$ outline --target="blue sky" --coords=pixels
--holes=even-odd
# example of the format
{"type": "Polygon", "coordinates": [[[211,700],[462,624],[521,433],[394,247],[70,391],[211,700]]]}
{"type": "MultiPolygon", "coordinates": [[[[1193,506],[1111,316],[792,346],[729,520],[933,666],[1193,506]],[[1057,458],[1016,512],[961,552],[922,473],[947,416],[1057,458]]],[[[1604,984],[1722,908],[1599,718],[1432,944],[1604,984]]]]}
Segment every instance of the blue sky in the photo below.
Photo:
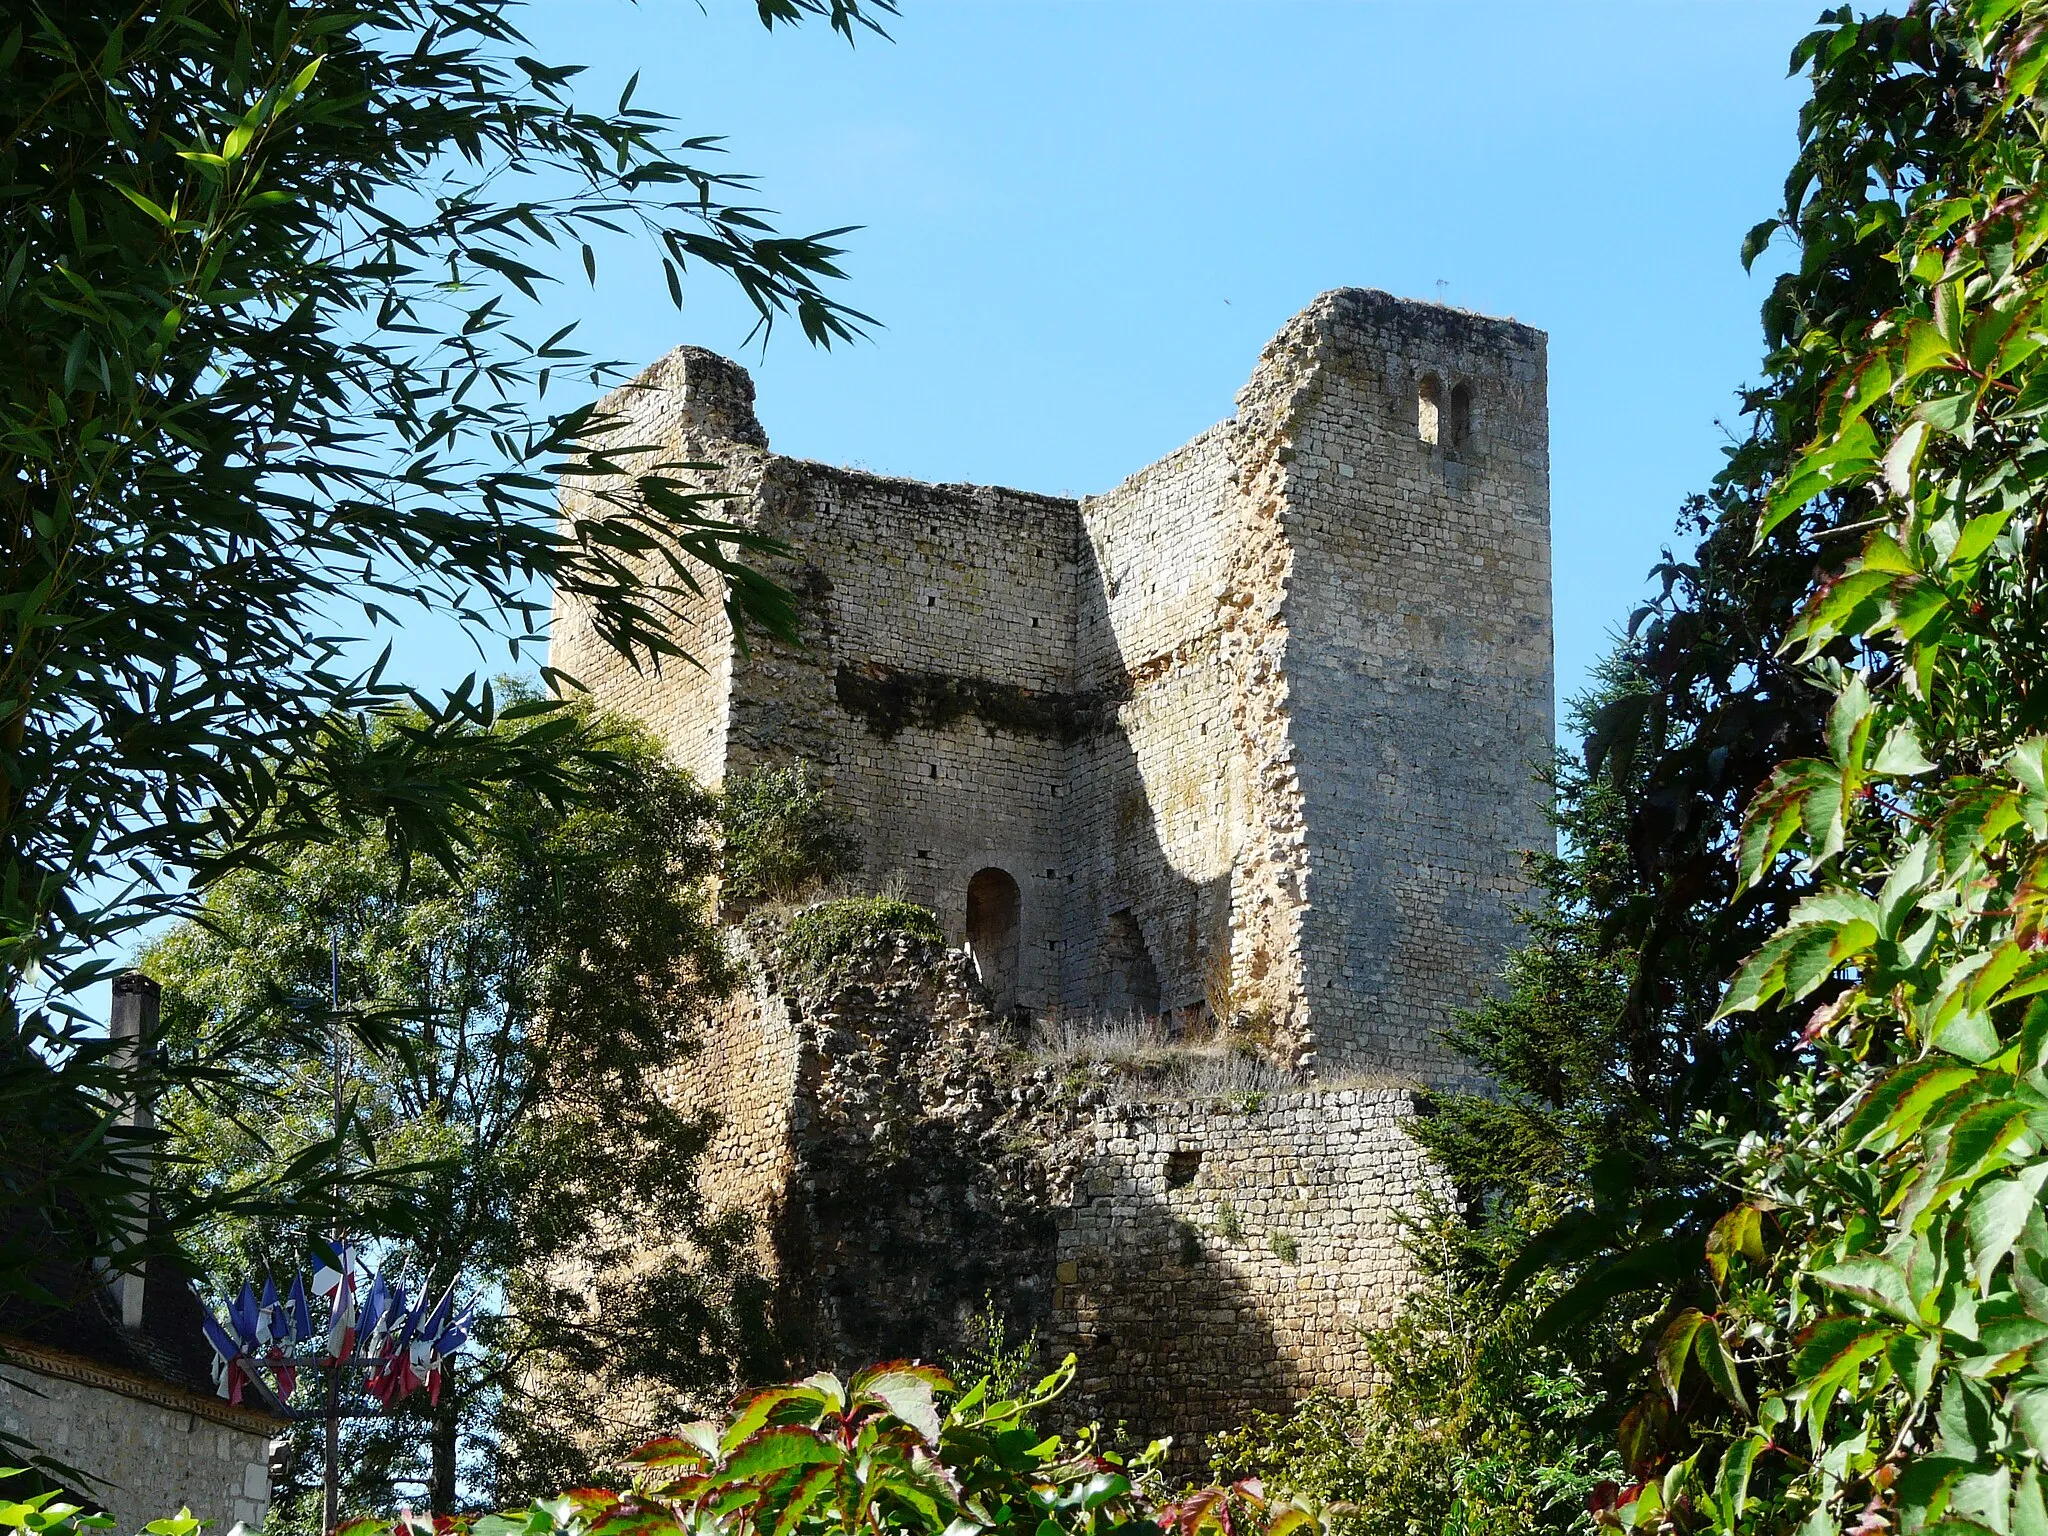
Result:
{"type": "MultiPolygon", "coordinates": [[[[565,283],[550,302],[597,353],[640,364],[685,340],[743,356],[757,376],[762,420],[777,450],[900,474],[1077,493],[1101,490],[1226,415],[1264,340],[1323,288],[1355,284],[1517,317],[1550,332],[1555,587],[1560,695],[1570,694],[1639,598],[1683,497],[1714,473],[1738,386],[1754,373],[1764,275],[1745,276],[1735,255],[1744,230],[1773,211],[1793,151],[1801,82],[1786,79],[1787,53],[1817,14],[1817,0],[1368,4],[1368,0],[905,0],[892,37],[849,48],[821,27],[765,35],[746,0],[537,0],[527,16],[536,54],[589,64],[590,100],[609,102],[636,68],[639,103],[673,113],[689,133],[719,133],[789,229],[851,224],[845,298],[880,321],[870,341],[816,353],[792,329],[742,353],[749,316],[735,294],[705,275],[678,314],[644,252],[604,250],[598,290],[565,283]]],[[[447,682],[477,663],[425,625],[400,638],[399,669],[418,681],[447,682]]]]}

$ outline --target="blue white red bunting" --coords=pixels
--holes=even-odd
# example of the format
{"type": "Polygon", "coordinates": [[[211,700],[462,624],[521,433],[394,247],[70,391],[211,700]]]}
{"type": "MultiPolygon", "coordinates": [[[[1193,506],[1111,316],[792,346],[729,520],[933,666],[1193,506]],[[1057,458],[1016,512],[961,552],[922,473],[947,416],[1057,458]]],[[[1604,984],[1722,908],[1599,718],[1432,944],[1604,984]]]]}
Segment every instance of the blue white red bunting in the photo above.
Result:
{"type": "Polygon", "coordinates": [[[419,1389],[437,1404],[448,1363],[468,1344],[475,1304],[456,1309],[454,1282],[436,1300],[424,1291],[414,1303],[403,1285],[369,1269],[358,1253],[345,1246],[313,1254],[310,1275],[296,1272],[281,1297],[274,1276],[266,1276],[260,1295],[246,1283],[218,1315],[209,1306],[202,1327],[215,1356],[213,1374],[219,1395],[239,1405],[250,1382],[266,1381],[281,1402],[290,1403],[302,1370],[364,1366],[363,1388],[385,1409],[419,1389]],[[308,1294],[324,1303],[325,1317],[316,1324],[308,1294]]]}

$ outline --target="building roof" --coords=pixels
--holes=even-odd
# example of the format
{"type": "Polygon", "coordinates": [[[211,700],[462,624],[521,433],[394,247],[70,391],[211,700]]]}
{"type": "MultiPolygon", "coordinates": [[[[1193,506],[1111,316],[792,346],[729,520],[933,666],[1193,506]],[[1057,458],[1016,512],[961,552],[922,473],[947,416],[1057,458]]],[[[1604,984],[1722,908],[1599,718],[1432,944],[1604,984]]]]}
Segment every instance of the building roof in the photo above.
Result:
{"type": "Polygon", "coordinates": [[[13,1297],[0,1328],[0,1351],[24,1366],[166,1402],[248,1428],[287,1422],[281,1406],[259,1381],[246,1388],[239,1408],[219,1397],[213,1377],[213,1352],[202,1331],[203,1307],[172,1258],[156,1254],[145,1265],[141,1326],[132,1330],[122,1325],[116,1287],[85,1261],[61,1251],[54,1242],[45,1246],[46,1257],[29,1269],[31,1282],[51,1296],[49,1302],[13,1297]]]}

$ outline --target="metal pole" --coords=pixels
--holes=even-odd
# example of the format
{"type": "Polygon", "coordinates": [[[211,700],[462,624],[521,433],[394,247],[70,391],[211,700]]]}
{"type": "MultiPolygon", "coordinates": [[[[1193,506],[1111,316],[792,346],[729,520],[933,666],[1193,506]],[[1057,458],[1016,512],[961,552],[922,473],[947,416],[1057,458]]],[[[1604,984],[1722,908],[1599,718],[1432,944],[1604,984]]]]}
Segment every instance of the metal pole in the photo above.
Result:
{"type": "MultiPolygon", "coordinates": [[[[326,1375],[323,1474],[323,1531],[332,1532],[339,1523],[338,1493],[339,1422],[340,1418],[339,1387],[342,1361],[330,1358],[326,1375]]],[[[343,1060],[340,1015],[339,937],[338,930],[331,935],[330,963],[332,1067],[332,1121],[336,1143],[336,1195],[342,1170],[343,1060]]],[[[344,1264],[342,1223],[336,1215],[333,1240],[337,1271],[344,1264]]],[[[338,1307],[344,1291],[338,1283],[334,1300],[338,1307]]]]}

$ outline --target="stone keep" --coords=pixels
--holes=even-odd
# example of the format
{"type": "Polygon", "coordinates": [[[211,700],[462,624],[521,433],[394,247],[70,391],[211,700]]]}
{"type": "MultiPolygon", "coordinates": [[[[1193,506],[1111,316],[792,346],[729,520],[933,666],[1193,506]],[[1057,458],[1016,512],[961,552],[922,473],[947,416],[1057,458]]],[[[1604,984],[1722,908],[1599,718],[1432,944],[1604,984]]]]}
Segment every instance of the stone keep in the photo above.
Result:
{"type": "MultiPolygon", "coordinates": [[[[1310,1074],[1445,1082],[1465,1074],[1437,1033],[1485,989],[1513,940],[1522,851],[1550,843],[1539,780],[1553,734],[1545,336],[1530,327],[1367,290],[1325,293],[1271,340],[1228,420],[1104,494],[1077,501],[991,487],[923,484],[771,454],[744,369],[702,349],[678,348],[604,401],[607,446],[644,464],[690,462],[727,515],[788,547],[770,571],[800,599],[802,646],[737,643],[715,592],[692,605],[679,639],[701,665],[635,669],[604,644],[577,601],[558,601],[551,664],[588,685],[598,703],[644,721],[702,782],[798,757],[817,764],[866,837],[865,882],[933,907],[1004,1007],[1076,1015],[1144,1010],[1184,1024],[1224,1020],[1310,1074]]],[[[629,485],[566,484],[568,518],[629,485]]]]}

